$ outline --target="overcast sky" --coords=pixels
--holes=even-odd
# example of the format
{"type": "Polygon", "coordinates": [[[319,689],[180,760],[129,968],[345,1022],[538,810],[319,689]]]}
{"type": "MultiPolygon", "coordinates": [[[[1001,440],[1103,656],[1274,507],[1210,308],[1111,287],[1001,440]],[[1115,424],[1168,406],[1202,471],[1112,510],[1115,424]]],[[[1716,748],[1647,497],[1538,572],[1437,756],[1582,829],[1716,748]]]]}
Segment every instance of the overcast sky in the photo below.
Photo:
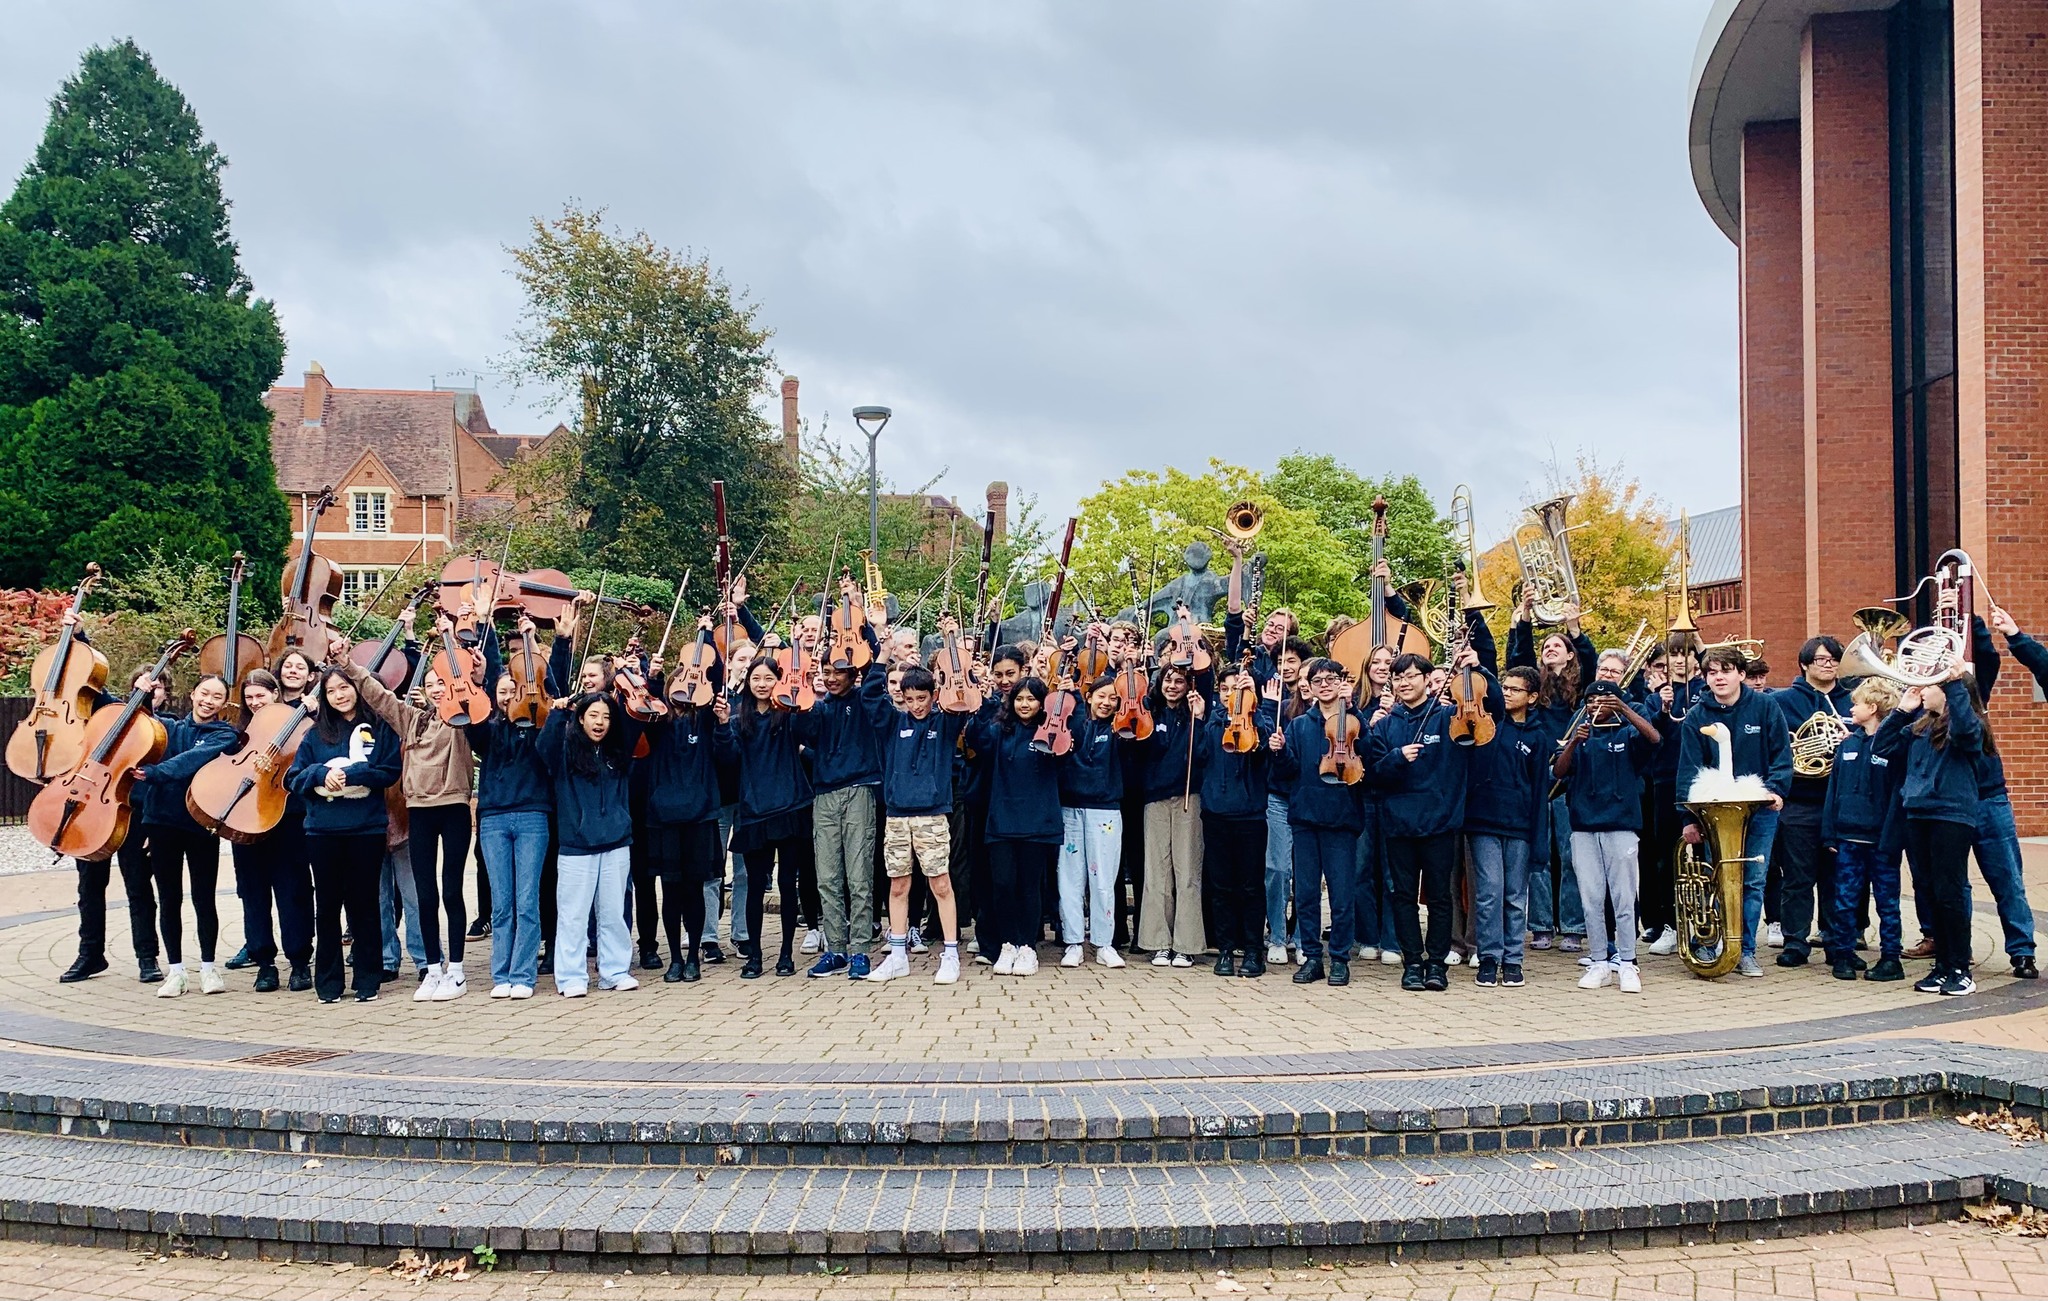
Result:
{"type": "Polygon", "coordinates": [[[708,255],[758,307],[782,370],[802,377],[805,414],[847,433],[853,404],[893,405],[882,468],[905,485],[950,466],[939,490],[973,502],[1000,477],[1059,517],[1099,482],[1136,466],[1200,467],[1213,455],[1264,469],[1292,448],[1331,452],[1366,472],[1415,472],[1441,496],[1469,480],[1485,532],[1501,532],[1552,456],[1621,462],[1670,504],[1710,510],[1736,500],[1735,255],[1701,210],[1685,166],[1685,85],[1707,0],[1434,0],[797,3],[111,3],[13,0],[0,56],[0,166],[17,173],[42,133],[49,99],[88,45],[132,34],[187,97],[226,156],[235,235],[257,291],[277,302],[289,338],[286,383],[317,358],[338,385],[404,388],[476,371],[494,424],[506,431],[545,429],[568,407],[492,375],[519,306],[503,247],[567,202],[607,206],[614,221],[708,255]]]}

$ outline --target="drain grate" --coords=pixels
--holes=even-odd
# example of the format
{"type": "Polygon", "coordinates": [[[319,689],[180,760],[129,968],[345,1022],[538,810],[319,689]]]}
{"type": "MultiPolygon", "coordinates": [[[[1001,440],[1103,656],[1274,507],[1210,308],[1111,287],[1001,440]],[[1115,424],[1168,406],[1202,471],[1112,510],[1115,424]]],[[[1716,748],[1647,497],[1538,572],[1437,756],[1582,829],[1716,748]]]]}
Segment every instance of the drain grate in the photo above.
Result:
{"type": "Polygon", "coordinates": [[[283,1048],[234,1060],[236,1064],[245,1064],[268,1067],[302,1067],[348,1055],[344,1051],[307,1048],[283,1048]]]}

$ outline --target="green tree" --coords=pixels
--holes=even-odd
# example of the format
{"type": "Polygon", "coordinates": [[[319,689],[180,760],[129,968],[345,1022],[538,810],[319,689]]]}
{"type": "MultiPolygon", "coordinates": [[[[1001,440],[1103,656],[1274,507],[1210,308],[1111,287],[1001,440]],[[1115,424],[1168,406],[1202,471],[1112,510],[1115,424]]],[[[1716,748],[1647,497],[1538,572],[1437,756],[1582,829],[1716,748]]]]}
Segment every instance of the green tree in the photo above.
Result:
{"type": "Polygon", "coordinates": [[[1457,551],[1449,519],[1440,514],[1436,503],[1414,475],[1370,479],[1339,463],[1333,455],[1297,453],[1281,458],[1265,486],[1281,503],[1310,513],[1341,540],[1359,574],[1369,574],[1372,543],[1373,501],[1382,497],[1388,502],[1388,530],[1383,552],[1398,583],[1447,575],[1457,551]]]}
{"type": "Polygon", "coordinates": [[[527,302],[508,367],[515,375],[581,401],[573,469],[550,508],[575,521],[574,550],[582,565],[677,580],[686,564],[709,576],[715,530],[709,483],[725,480],[730,532],[744,546],[766,536],[765,559],[778,556],[794,477],[756,404],[772,365],[767,331],[708,262],[660,247],[645,233],[622,234],[605,228],[603,212],[571,209],[552,221],[535,220],[529,242],[510,251],[527,302]]]}
{"type": "Polygon", "coordinates": [[[263,394],[280,373],[285,344],[272,305],[254,297],[231,240],[219,176],[225,163],[187,102],[131,40],[90,51],[56,96],[43,139],[0,217],[0,584],[64,587],[93,559],[115,573],[151,548],[221,563],[237,548],[249,553],[253,604],[273,607],[289,530],[289,511],[276,487],[263,394]]]}

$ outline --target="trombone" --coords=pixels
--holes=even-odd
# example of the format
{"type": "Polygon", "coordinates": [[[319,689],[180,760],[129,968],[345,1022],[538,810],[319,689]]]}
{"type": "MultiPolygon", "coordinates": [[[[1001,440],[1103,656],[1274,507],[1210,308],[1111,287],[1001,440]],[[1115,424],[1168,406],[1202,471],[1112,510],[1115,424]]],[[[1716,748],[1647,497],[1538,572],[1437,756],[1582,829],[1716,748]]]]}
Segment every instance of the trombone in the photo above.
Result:
{"type": "Polygon", "coordinates": [[[1684,721],[1690,706],[1681,703],[1684,694],[1680,689],[1690,686],[1697,676],[1697,656],[1700,644],[1697,624],[1693,617],[1692,600],[1689,589],[1690,542],[1689,513],[1682,509],[1679,523],[1676,557],[1678,575],[1675,616],[1670,623],[1665,640],[1667,680],[1673,689],[1671,716],[1674,721],[1684,721]],[[1679,678],[1678,666],[1682,660],[1685,664],[1684,679],[1679,678]]]}
{"type": "Polygon", "coordinates": [[[1448,515],[1459,540],[1464,569],[1469,578],[1461,608],[1466,612],[1496,608],[1494,603],[1486,598],[1480,588],[1479,575],[1479,558],[1476,546],[1476,529],[1470,488],[1460,483],[1454,490],[1450,500],[1448,515]]]}

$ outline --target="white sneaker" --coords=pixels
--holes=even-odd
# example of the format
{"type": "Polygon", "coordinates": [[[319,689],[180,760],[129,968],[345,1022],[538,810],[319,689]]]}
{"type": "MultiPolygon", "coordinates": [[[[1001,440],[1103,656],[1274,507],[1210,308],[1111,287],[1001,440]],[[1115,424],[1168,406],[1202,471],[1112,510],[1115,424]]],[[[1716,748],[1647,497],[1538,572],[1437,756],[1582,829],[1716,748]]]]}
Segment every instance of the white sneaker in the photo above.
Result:
{"type": "Polygon", "coordinates": [[[200,972],[200,989],[202,994],[218,994],[226,992],[226,982],[220,969],[211,964],[202,964],[200,972]]]}
{"type": "Polygon", "coordinates": [[[1076,968],[1082,965],[1084,958],[1082,944],[1068,944],[1065,948],[1060,964],[1063,968],[1076,968]]]}
{"type": "Polygon", "coordinates": [[[1014,975],[1017,956],[1016,946],[1006,942],[1002,947],[999,955],[995,961],[993,969],[995,975],[1014,975]]]}
{"type": "Polygon", "coordinates": [[[1464,959],[1462,954],[1458,950],[1452,949],[1446,955],[1445,962],[1448,967],[1456,967],[1462,965],[1464,959]]]}
{"type": "Polygon", "coordinates": [[[1380,951],[1377,946],[1369,945],[1359,945],[1358,949],[1354,960],[1363,962],[1375,960],[1379,957],[1380,951]]]}
{"type": "Polygon", "coordinates": [[[1665,956],[1675,953],[1678,945],[1678,939],[1675,929],[1667,926],[1661,929],[1658,935],[1648,946],[1647,953],[1658,956],[1665,956]]]}
{"type": "Polygon", "coordinates": [[[1642,992],[1642,982],[1638,965],[1631,962],[1617,963],[1619,988],[1622,993],[1638,994],[1642,992]]]}
{"type": "Polygon", "coordinates": [[[960,968],[957,949],[944,951],[941,956],[938,968],[933,980],[934,985],[949,985],[959,982],[960,968]]]}
{"type": "Polygon", "coordinates": [[[1172,954],[1166,950],[1159,950],[1153,956],[1149,965],[1156,967],[1169,967],[1172,963],[1172,954]]]}
{"type": "Polygon", "coordinates": [[[821,930],[815,929],[810,929],[806,933],[800,947],[801,953],[812,954],[820,952],[823,945],[823,935],[821,930]]]}
{"type": "Polygon", "coordinates": [[[1384,949],[1380,952],[1379,959],[1382,965],[1393,966],[1400,966],[1404,964],[1403,954],[1397,949],[1384,949]]]}
{"type": "Polygon", "coordinates": [[[1607,962],[1598,962],[1590,965],[1577,984],[1583,989],[1598,989],[1612,982],[1615,972],[1607,962]]]}
{"type": "Polygon", "coordinates": [[[1267,947],[1266,960],[1268,967],[1284,966],[1288,960],[1288,951],[1287,946],[1278,944],[1269,944],[1267,947]]]}
{"type": "Polygon", "coordinates": [[[521,1000],[533,998],[534,991],[531,986],[516,984],[510,987],[508,997],[513,1000],[521,1000]]]}
{"type": "Polygon", "coordinates": [[[513,987],[508,983],[498,983],[493,986],[490,992],[490,999],[499,1000],[511,997],[513,987]]]}
{"type": "Polygon", "coordinates": [[[1308,960],[1308,956],[1305,951],[1297,947],[1294,952],[1294,960],[1297,966],[1306,965],[1308,960]]]}
{"type": "Polygon", "coordinates": [[[979,956],[980,952],[980,948],[978,938],[967,940],[962,947],[965,952],[979,956]]]}
{"type": "Polygon", "coordinates": [[[1777,948],[1784,948],[1785,941],[1781,923],[1773,922],[1766,926],[1766,943],[1768,947],[1777,948]]]}
{"type": "Polygon", "coordinates": [[[1036,973],[1039,968],[1039,961],[1036,949],[1028,947],[1018,950],[1013,974],[1022,977],[1027,977],[1036,973]]]}
{"type": "Polygon", "coordinates": [[[1171,959],[1171,965],[1176,968],[1188,968],[1193,965],[1192,961],[1188,956],[1175,952],[1171,959]]]}
{"type": "Polygon", "coordinates": [[[905,952],[892,946],[888,954],[870,973],[865,979],[871,982],[881,982],[909,975],[909,966],[905,952]]]}
{"type": "Polygon", "coordinates": [[[603,990],[622,992],[634,990],[640,987],[640,982],[633,976],[629,974],[624,974],[612,980],[599,982],[599,988],[603,990]]]}
{"type": "Polygon", "coordinates": [[[1127,965],[1126,961],[1118,950],[1113,947],[1104,946],[1096,949],[1096,957],[1099,964],[1108,968],[1122,968],[1127,965]]]}
{"type": "Polygon", "coordinates": [[[165,977],[156,995],[160,998],[172,998],[184,995],[188,989],[188,976],[182,968],[167,969],[165,977]]]}
{"type": "Polygon", "coordinates": [[[912,926],[909,931],[909,951],[914,954],[924,954],[929,952],[929,947],[921,933],[920,928],[912,926]]]}
{"type": "Polygon", "coordinates": [[[587,996],[587,987],[578,985],[576,986],[558,987],[558,994],[565,998],[582,998],[587,996]]]}
{"type": "Polygon", "coordinates": [[[433,1001],[442,978],[440,967],[429,966],[423,979],[418,982],[412,1001],[419,1002],[433,1001]]]}
{"type": "Polygon", "coordinates": [[[466,979],[461,963],[450,963],[444,967],[438,984],[433,995],[433,1001],[452,1001],[466,993],[466,979]]]}

